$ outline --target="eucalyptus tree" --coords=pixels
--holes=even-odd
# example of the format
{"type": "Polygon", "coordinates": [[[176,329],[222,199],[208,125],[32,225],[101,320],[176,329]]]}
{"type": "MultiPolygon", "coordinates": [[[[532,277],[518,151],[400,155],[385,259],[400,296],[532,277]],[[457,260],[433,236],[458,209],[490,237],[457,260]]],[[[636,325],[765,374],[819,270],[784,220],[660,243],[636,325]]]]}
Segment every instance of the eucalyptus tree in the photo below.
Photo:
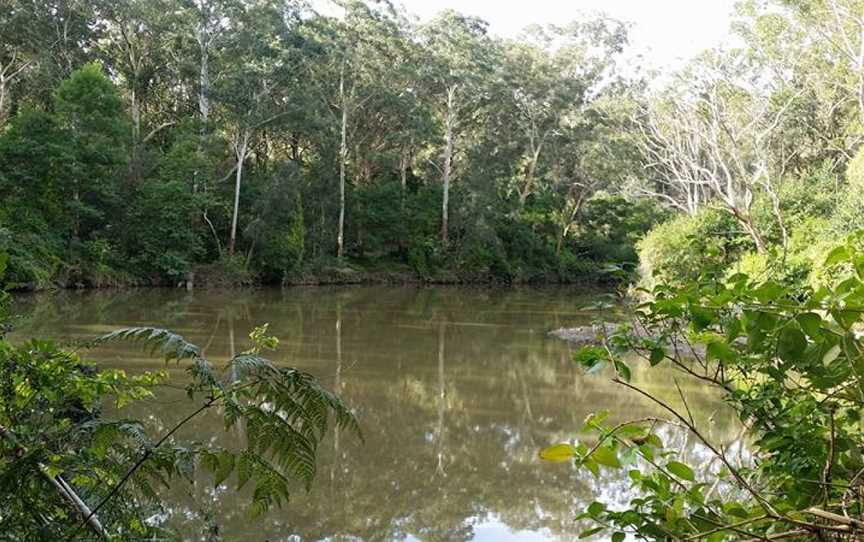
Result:
{"type": "Polygon", "coordinates": [[[285,116],[284,104],[285,90],[280,81],[288,64],[285,57],[291,54],[285,47],[286,33],[290,32],[290,26],[296,22],[296,8],[292,5],[261,0],[253,3],[239,4],[231,11],[231,28],[223,50],[224,60],[230,60],[231,69],[224,70],[220,78],[214,85],[214,94],[218,99],[220,120],[234,155],[234,193],[228,247],[229,256],[233,255],[236,247],[242,183],[245,163],[253,151],[255,142],[264,127],[271,127],[275,121],[285,116]]]}
{"type": "MultiPolygon", "coordinates": [[[[774,103],[772,89],[755,87],[745,65],[733,54],[708,55],[692,65],[679,81],[681,85],[650,106],[645,125],[646,136],[641,144],[650,168],[665,182],[690,198],[707,196],[729,212],[752,240],[758,252],[764,252],[767,247],[765,236],[754,219],[753,207],[758,192],[769,197],[785,243],[787,234],[779,204],[778,188],[782,178],[783,157],[774,155],[771,146],[799,93],[785,94],[779,104],[774,103]]],[[[658,190],[652,194],[691,211],[702,203],[702,199],[681,201],[667,190],[658,190]]]]}
{"type": "Polygon", "coordinates": [[[82,0],[4,0],[0,9],[0,127],[22,102],[48,107],[53,100],[52,93],[60,82],[88,60],[92,59],[91,51],[102,30],[97,15],[101,3],[82,0]]]}
{"type": "Polygon", "coordinates": [[[188,0],[183,4],[190,16],[191,14],[190,29],[198,49],[197,61],[197,101],[199,117],[204,126],[208,123],[210,114],[211,88],[212,84],[211,57],[217,53],[216,49],[226,30],[224,19],[230,0],[188,0]]]}
{"type": "MultiPolygon", "coordinates": [[[[357,0],[334,1],[341,10],[340,16],[323,18],[310,29],[323,47],[322,56],[309,68],[320,96],[338,127],[338,179],[339,205],[336,240],[336,255],[341,261],[345,251],[346,186],[351,146],[359,148],[359,139],[373,136],[373,124],[387,111],[373,107],[382,105],[383,97],[389,92],[386,87],[393,69],[393,59],[405,56],[401,50],[406,39],[393,6],[386,2],[374,5],[357,0]]],[[[359,164],[365,157],[355,151],[355,163],[359,164]]]]}
{"type": "Polygon", "coordinates": [[[860,0],[779,0],[779,5],[789,7],[808,34],[805,43],[821,55],[822,70],[829,66],[839,67],[843,76],[835,79],[845,95],[843,98],[853,101],[856,107],[859,127],[864,126],[864,3],[860,0]]]}
{"type": "MultiPolygon", "coordinates": [[[[408,175],[421,150],[434,136],[436,129],[432,110],[425,94],[423,65],[426,61],[425,51],[415,40],[409,39],[403,44],[402,53],[392,65],[394,69],[390,80],[388,102],[384,107],[385,111],[391,112],[391,124],[388,135],[392,152],[398,152],[398,169],[403,205],[407,189],[408,175]]],[[[413,34],[414,28],[406,28],[404,32],[413,34]]]]}
{"type": "Polygon", "coordinates": [[[496,67],[498,48],[487,33],[486,23],[480,19],[469,17],[450,10],[443,12],[419,30],[421,41],[430,58],[424,67],[427,83],[444,131],[444,146],[441,170],[443,193],[441,213],[441,241],[445,246],[449,240],[449,199],[450,187],[453,177],[454,155],[457,139],[471,119],[485,105],[489,97],[486,86],[488,78],[496,67]]]}
{"type": "Polygon", "coordinates": [[[24,36],[16,36],[12,30],[20,30],[19,23],[16,19],[17,13],[14,8],[0,14],[0,128],[4,125],[9,113],[13,89],[17,82],[22,79],[38,60],[38,53],[24,36]]]}
{"type": "Polygon", "coordinates": [[[115,2],[106,3],[100,14],[106,25],[105,35],[100,42],[101,54],[123,89],[129,104],[132,132],[130,168],[130,179],[133,185],[138,185],[145,173],[144,145],[161,131],[175,124],[176,120],[163,117],[160,122],[149,122],[144,116],[157,117],[160,109],[171,110],[172,100],[157,95],[160,86],[172,87],[176,78],[176,63],[170,56],[171,44],[178,21],[176,4],[170,0],[120,0],[115,2]],[[141,131],[149,125],[150,131],[146,134],[141,131]]]}
{"type": "Polygon", "coordinates": [[[530,27],[522,40],[508,42],[506,50],[505,77],[516,111],[516,122],[525,150],[525,156],[521,162],[524,173],[514,178],[514,189],[518,196],[518,209],[522,211],[528,198],[537,190],[538,172],[544,152],[549,145],[564,144],[569,125],[577,124],[584,111],[618,76],[615,72],[617,56],[622,52],[627,42],[627,27],[622,22],[603,17],[581,21],[575,21],[564,26],[530,27]]]}
{"type": "Polygon", "coordinates": [[[167,40],[171,34],[168,27],[174,7],[168,0],[121,0],[107,5],[102,15],[107,23],[107,31],[103,41],[103,54],[122,82],[128,95],[134,140],[138,143],[141,139],[142,117],[143,111],[147,108],[149,95],[154,85],[166,69],[166,56],[167,40]]]}
{"type": "Polygon", "coordinates": [[[861,73],[837,52],[841,35],[826,40],[825,33],[829,32],[830,22],[825,20],[826,2],[757,1],[751,0],[737,5],[738,15],[732,28],[743,43],[742,56],[759,74],[760,85],[771,90],[776,107],[781,107],[788,96],[797,95],[772,144],[774,154],[784,156],[784,171],[793,176],[806,177],[809,172],[826,166],[839,174],[862,140],[855,86],[860,84],[861,73]],[[815,17],[821,11],[823,17],[815,17]]]}

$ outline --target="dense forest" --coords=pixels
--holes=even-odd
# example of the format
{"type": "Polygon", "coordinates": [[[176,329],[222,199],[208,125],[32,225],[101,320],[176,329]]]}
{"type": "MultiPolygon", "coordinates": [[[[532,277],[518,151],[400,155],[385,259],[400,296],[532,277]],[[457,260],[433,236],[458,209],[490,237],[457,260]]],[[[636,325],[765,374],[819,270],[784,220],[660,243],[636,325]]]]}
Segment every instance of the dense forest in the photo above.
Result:
{"type": "MultiPolygon", "coordinates": [[[[636,494],[625,504],[600,493],[576,519],[588,525],[580,536],[625,540],[860,540],[864,529],[864,9],[863,0],[744,0],[736,4],[731,40],[692,59],[680,71],[655,73],[641,68],[629,42],[630,25],[596,13],[556,27],[528,27],[517,40],[495,37],[484,21],[448,10],[423,23],[388,1],[200,0],[0,0],[0,393],[0,496],[0,531],[11,540],[151,540],[174,535],[161,522],[158,488],[209,473],[216,489],[235,479],[258,513],[285,503],[298,485],[312,486],[319,443],[334,429],[362,437],[362,415],[305,373],[268,360],[279,344],[266,325],[251,328],[247,351],[231,350],[227,359],[208,359],[205,349],[164,328],[119,329],[90,342],[59,346],[47,341],[12,342],[8,290],[136,285],[215,285],[382,282],[618,282],[621,292],[578,310],[602,317],[583,329],[574,362],[652,407],[644,417],[628,420],[617,413],[593,412],[574,436],[544,435],[559,442],[532,442],[541,457],[636,494]],[[102,407],[150,401],[169,376],[165,370],[128,375],[82,358],[85,350],[122,341],[142,344],[185,369],[183,385],[192,411],[174,427],[104,415],[102,407]],[[238,436],[229,445],[183,440],[178,431],[205,411],[238,436]],[[632,377],[657,365],[700,387],[680,386],[676,376],[657,392],[632,377]],[[741,424],[734,450],[716,434],[715,414],[741,424]],[[706,420],[692,414],[691,405],[716,398],[724,405],[706,420]],[[663,443],[671,433],[695,444],[693,458],[663,443]]],[[[432,313],[426,323],[437,330],[439,420],[444,418],[445,321],[432,313]]],[[[343,354],[341,316],[335,322],[339,379],[343,354]]]]}
{"type": "Polygon", "coordinates": [[[627,46],[627,25],[599,16],[557,27],[527,29],[523,39],[505,42],[488,34],[485,22],[448,11],[424,25],[385,2],[340,2],[325,16],[300,3],[271,0],[4,1],[0,24],[0,177],[2,245],[10,254],[9,279],[23,287],[176,284],[198,276],[197,282],[260,282],[385,280],[496,281],[567,281],[604,278],[611,263],[635,263],[634,241],[664,215],[655,205],[622,197],[621,183],[639,169],[633,124],[643,81],[623,71],[619,57],[627,46]]]}
{"type": "Polygon", "coordinates": [[[570,281],[608,279],[636,262],[635,242],[660,221],[679,215],[644,242],[642,263],[661,275],[678,264],[678,252],[765,268],[778,251],[789,264],[788,275],[801,275],[816,238],[854,230],[859,221],[857,191],[864,166],[853,167],[864,109],[860,21],[851,2],[742,2],[734,23],[739,46],[705,52],[677,73],[652,74],[641,71],[628,48],[628,25],[598,14],[553,28],[528,27],[519,39],[503,40],[489,34],[484,21],[447,11],[425,24],[385,2],[336,2],[320,13],[305,4],[272,0],[125,0],[121,2],[4,0],[0,23],[0,242],[10,256],[9,280],[24,288],[148,284],[393,280],[398,281],[570,281]]]}

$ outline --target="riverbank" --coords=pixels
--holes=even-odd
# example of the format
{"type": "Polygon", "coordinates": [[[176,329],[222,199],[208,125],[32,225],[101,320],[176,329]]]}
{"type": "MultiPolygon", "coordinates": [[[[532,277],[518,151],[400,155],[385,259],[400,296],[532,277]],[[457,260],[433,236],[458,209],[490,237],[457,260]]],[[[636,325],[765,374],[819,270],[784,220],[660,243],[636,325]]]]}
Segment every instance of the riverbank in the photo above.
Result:
{"type": "Polygon", "coordinates": [[[415,285],[513,286],[518,285],[543,286],[557,286],[612,287],[626,279],[626,275],[615,271],[611,266],[598,266],[575,273],[555,271],[520,273],[482,272],[462,272],[448,268],[422,275],[407,265],[390,263],[381,265],[346,262],[327,265],[311,265],[306,269],[287,275],[280,280],[251,272],[241,267],[218,262],[197,266],[183,277],[137,276],[128,272],[108,272],[96,275],[61,274],[49,281],[11,284],[10,290],[21,292],[63,289],[146,288],[222,289],[229,288],[282,286],[415,285]]]}

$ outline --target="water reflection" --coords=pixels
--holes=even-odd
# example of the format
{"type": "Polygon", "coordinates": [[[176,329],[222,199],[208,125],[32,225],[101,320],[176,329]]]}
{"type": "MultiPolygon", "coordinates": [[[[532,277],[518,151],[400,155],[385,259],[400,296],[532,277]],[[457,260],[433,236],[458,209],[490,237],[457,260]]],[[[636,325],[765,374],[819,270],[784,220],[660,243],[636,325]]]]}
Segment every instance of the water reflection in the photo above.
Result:
{"type": "MultiPolygon", "coordinates": [[[[133,324],[171,327],[206,348],[207,356],[220,360],[243,348],[250,328],[266,321],[282,340],[279,359],[313,373],[354,407],[367,440],[363,446],[351,435],[333,433],[323,447],[319,475],[310,494],[298,489],[289,507],[251,519],[245,496],[206,483],[177,484],[168,491],[167,518],[187,540],[222,541],[414,540],[433,541],[501,540],[537,541],[574,539],[580,528],[572,519],[596,496],[624,504],[629,493],[627,479],[605,473],[597,480],[566,465],[540,463],[537,448],[572,437],[588,413],[609,409],[615,420],[659,413],[651,404],[597,376],[585,376],[571,363],[571,346],[545,335],[549,328],[587,323],[593,315],[578,310],[600,294],[556,289],[485,290],[448,288],[323,288],[226,292],[153,290],[79,293],[69,292],[18,298],[18,309],[26,315],[17,334],[77,338],[133,324]]],[[[694,415],[710,422],[714,442],[730,444],[738,435],[736,427],[700,383],[680,381],[694,415]]],[[[164,427],[185,415],[182,390],[168,389],[139,409],[154,427],[164,427]]],[[[114,345],[93,354],[104,363],[132,371],[163,366],[126,345],[114,345]]],[[[670,373],[638,367],[633,379],[672,404],[679,401],[670,373]]],[[[215,415],[187,428],[185,437],[229,443],[242,438],[240,433],[226,433],[215,415]]],[[[666,432],[668,446],[686,450],[708,469],[708,456],[680,433],[666,432]]],[[[181,380],[183,368],[171,365],[168,369],[181,380]]]]}

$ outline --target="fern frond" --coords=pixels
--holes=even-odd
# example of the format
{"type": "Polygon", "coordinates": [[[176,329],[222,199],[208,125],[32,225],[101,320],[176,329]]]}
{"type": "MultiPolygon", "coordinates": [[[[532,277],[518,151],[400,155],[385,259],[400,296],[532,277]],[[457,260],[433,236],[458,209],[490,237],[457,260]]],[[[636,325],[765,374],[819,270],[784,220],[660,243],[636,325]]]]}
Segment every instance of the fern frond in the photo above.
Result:
{"type": "Polygon", "coordinates": [[[117,330],[97,338],[90,342],[89,346],[96,346],[115,341],[126,341],[140,343],[150,347],[150,353],[154,354],[160,348],[166,361],[190,359],[198,359],[202,357],[200,348],[187,340],[182,336],[162,328],[146,327],[133,327],[117,330]]]}
{"type": "Polygon", "coordinates": [[[256,354],[251,352],[246,352],[235,355],[228,363],[225,370],[237,380],[243,380],[251,376],[258,375],[267,375],[277,370],[271,361],[256,354]]]}
{"type": "Polygon", "coordinates": [[[193,360],[192,364],[188,370],[194,381],[204,387],[222,388],[210,362],[203,357],[201,349],[196,345],[186,340],[183,336],[162,328],[146,327],[133,327],[117,330],[97,338],[86,344],[89,348],[116,341],[126,341],[141,344],[149,348],[149,352],[152,356],[159,350],[166,362],[172,361],[193,360]]]}

